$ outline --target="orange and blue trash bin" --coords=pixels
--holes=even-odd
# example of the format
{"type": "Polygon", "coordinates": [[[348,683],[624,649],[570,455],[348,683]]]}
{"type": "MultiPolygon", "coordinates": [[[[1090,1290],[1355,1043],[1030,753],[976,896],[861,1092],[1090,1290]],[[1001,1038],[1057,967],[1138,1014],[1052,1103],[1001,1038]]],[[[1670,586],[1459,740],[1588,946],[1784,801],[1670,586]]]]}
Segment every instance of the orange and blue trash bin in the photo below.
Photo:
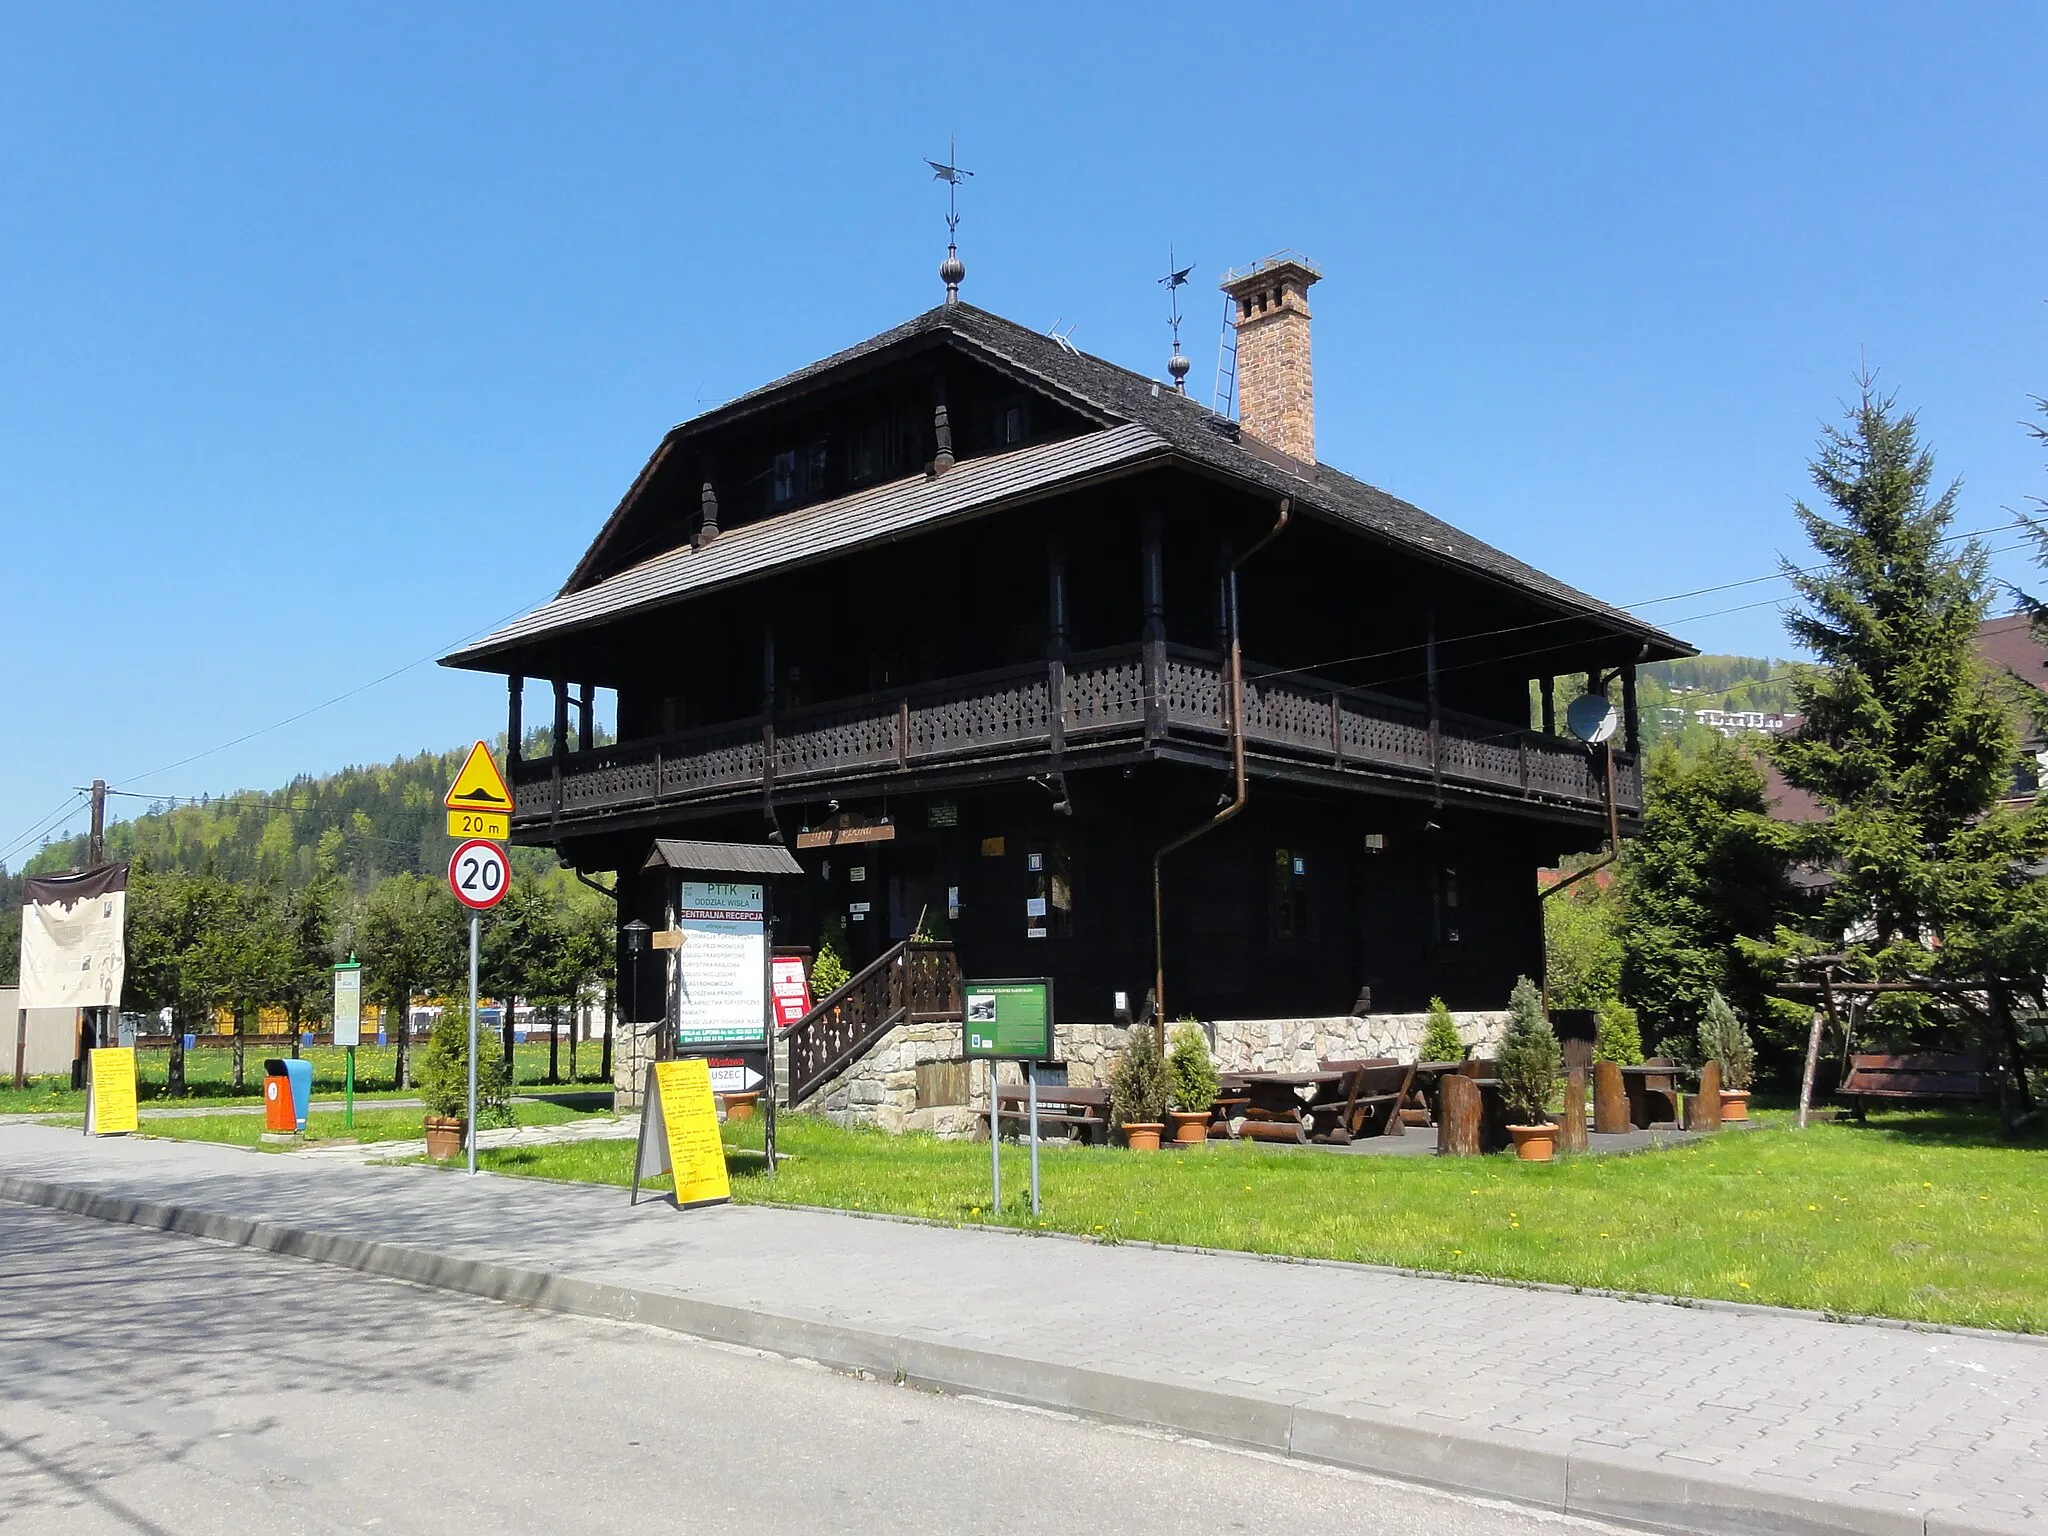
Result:
{"type": "Polygon", "coordinates": [[[268,1059],[265,1063],[265,1128],[267,1132],[294,1134],[305,1130],[310,1107],[311,1063],[302,1059],[268,1059]]]}

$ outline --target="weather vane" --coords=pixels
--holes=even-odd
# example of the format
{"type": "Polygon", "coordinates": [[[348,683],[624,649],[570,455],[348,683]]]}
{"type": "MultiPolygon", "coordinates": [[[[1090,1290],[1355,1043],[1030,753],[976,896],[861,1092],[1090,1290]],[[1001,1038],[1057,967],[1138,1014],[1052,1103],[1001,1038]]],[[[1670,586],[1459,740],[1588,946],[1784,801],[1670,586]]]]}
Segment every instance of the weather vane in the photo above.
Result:
{"type": "Polygon", "coordinates": [[[1189,360],[1182,353],[1179,337],[1179,326],[1182,318],[1178,306],[1178,290],[1187,283],[1194,268],[1193,264],[1183,267],[1175,266],[1176,258],[1171,244],[1169,250],[1169,273],[1156,280],[1169,291],[1169,320],[1172,336],[1172,354],[1167,365],[1176,391],[1185,394],[1185,378],[1191,367],[1189,360]]]}
{"type": "Polygon", "coordinates": [[[957,203],[958,188],[964,178],[971,177],[974,173],[959,167],[955,135],[949,134],[949,151],[946,163],[926,158],[925,162],[934,171],[934,178],[948,183],[948,212],[946,218],[949,235],[948,254],[940,269],[940,275],[946,286],[946,303],[958,303],[958,287],[965,275],[965,268],[957,254],[957,229],[959,218],[957,203]]]}

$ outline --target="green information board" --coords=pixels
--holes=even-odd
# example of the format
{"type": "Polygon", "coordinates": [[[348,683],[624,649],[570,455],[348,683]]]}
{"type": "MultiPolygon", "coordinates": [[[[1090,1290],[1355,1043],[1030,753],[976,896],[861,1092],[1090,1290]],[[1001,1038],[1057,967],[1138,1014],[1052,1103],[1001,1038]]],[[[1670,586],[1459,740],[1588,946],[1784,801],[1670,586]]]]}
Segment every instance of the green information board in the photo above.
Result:
{"type": "Polygon", "coordinates": [[[1053,984],[1050,978],[975,980],[963,982],[964,1010],[964,1055],[969,1058],[1050,1061],[1053,1057],[1053,984]]]}

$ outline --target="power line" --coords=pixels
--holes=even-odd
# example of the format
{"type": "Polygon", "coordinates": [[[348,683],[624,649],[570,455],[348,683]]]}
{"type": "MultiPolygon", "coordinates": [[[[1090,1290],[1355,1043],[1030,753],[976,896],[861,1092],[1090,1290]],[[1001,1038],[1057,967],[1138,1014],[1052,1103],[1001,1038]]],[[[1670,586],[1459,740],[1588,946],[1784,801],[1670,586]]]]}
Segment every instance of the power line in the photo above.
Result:
{"type": "MultiPolygon", "coordinates": [[[[1831,562],[1824,562],[1624,604],[1623,609],[1640,609],[1771,581],[1786,580],[1829,568],[1831,562]]],[[[1580,613],[1445,637],[1435,643],[1442,647],[1583,622],[1594,615],[1580,613]]],[[[1327,659],[1259,674],[1264,677],[1283,676],[1405,655],[1426,649],[1426,641],[1343,658],[1327,659]]],[[[1763,601],[1670,621],[1677,624],[1688,624],[1785,600],[1774,596],[1763,601]]],[[[2013,523],[2007,523],[1945,536],[1936,546],[2012,528],[2013,523]]],[[[1496,654],[1487,661],[1508,660],[1576,646],[1576,641],[1529,651],[1496,654]]],[[[2023,546],[2016,544],[1985,552],[1990,555],[2008,552],[2023,546]]]]}
{"type": "Polygon", "coordinates": [[[76,792],[53,812],[40,819],[27,831],[14,840],[0,856],[0,866],[34,842],[50,828],[68,819],[87,799],[85,792],[76,792]]]}
{"type": "Polygon", "coordinates": [[[182,767],[295,723],[376,687],[498,628],[536,605],[528,602],[447,645],[441,646],[379,676],[280,720],[176,761],[140,773],[123,776],[121,782],[131,782],[182,767]]]}

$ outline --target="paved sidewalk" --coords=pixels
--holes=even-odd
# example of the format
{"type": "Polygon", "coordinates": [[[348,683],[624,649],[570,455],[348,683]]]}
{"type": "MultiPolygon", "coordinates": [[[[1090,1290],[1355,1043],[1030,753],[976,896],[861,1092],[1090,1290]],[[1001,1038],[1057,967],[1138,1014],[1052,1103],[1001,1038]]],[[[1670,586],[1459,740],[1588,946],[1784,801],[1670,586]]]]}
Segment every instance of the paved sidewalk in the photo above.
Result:
{"type": "Polygon", "coordinates": [[[190,1143],[85,1139],[45,1127],[0,1128],[0,1196],[181,1230],[540,1307],[618,1317],[941,1386],[1178,1430],[1443,1486],[1682,1531],[2048,1532],[2048,1342],[1841,1324],[1760,1309],[1706,1309],[1426,1278],[1353,1266],[1297,1264],[741,1206],[679,1214],[664,1202],[628,1209],[623,1191],[400,1168],[355,1168],[190,1143]]]}

